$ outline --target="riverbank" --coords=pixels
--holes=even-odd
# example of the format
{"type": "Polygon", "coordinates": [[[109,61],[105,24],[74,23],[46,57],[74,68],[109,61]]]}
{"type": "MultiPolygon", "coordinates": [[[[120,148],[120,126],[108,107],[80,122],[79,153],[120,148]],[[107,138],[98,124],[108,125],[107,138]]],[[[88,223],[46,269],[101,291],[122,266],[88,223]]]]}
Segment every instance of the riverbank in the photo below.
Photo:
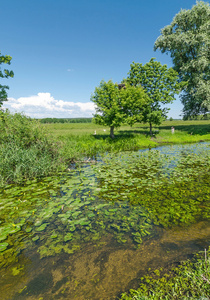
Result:
{"type": "Polygon", "coordinates": [[[176,300],[199,299],[209,299],[210,291],[210,248],[203,251],[199,252],[190,259],[183,262],[179,265],[174,265],[168,269],[167,273],[164,272],[163,268],[156,270],[141,278],[141,282],[139,288],[136,290],[131,289],[129,293],[123,293],[120,300],[149,300],[172,299],[176,300]]]}
{"type": "Polygon", "coordinates": [[[81,124],[82,123],[72,124],[44,124],[45,127],[49,133],[60,145],[59,151],[61,156],[66,160],[72,162],[84,158],[97,156],[97,155],[109,152],[132,151],[136,151],[140,149],[153,148],[161,145],[174,144],[195,143],[205,141],[210,141],[210,121],[182,121],[180,120],[176,121],[164,121],[161,126],[153,128],[153,136],[150,136],[148,124],[136,124],[132,127],[124,125],[116,130],[116,136],[113,141],[109,136],[109,128],[91,123],[81,124]],[[172,133],[171,126],[175,128],[173,135],[172,133]]]}
{"type": "Polygon", "coordinates": [[[153,135],[149,135],[149,128],[147,124],[136,124],[132,127],[124,125],[117,129],[115,139],[109,138],[109,128],[91,123],[69,123],[43,124],[19,114],[12,115],[8,112],[1,112],[0,125],[0,187],[6,184],[15,183],[21,184],[28,180],[35,179],[40,179],[67,170],[70,164],[79,161],[86,161],[91,159],[95,159],[98,155],[102,156],[107,153],[115,153],[125,151],[137,151],[140,149],[148,149],[157,147],[161,145],[193,143],[206,141],[210,141],[210,121],[164,121],[161,126],[153,128],[153,135]],[[172,126],[175,130],[172,134],[172,126]]]}

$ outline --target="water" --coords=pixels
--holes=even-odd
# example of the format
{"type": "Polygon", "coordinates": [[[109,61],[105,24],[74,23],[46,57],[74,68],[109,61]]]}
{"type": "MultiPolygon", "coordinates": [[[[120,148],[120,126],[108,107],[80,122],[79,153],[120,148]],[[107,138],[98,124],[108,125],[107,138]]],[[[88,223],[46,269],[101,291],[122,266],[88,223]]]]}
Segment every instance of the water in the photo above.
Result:
{"type": "MultiPolygon", "coordinates": [[[[89,167],[76,169],[67,176],[49,178],[42,182],[28,182],[24,187],[12,186],[0,193],[1,209],[0,222],[0,245],[7,248],[0,252],[0,289],[1,299],[82,299],[86,300],[115,299],[130,288],[137,288],[141,277],[147,273],[162,266],[166,268],[173,264],[190,257],[194,253],[208,247],[210,238],[209,203],[210,197],[209,182],[207,169],[202,174],[200,164],[197,168],[201,175],[193,181],[186,176],[182,181],[175,180],[172,186],[160,183],[155,167],[157,157],[155,156],[146,161],[148,176],[143,175],[135,177],[136,171],[136,159],[122,170],[119,161],[124,164],[121,154],[121,158],[105,165],[99,163],[95,168],[89,167]]],[[[195,145],[180,147],[161,147],[161,152],[165,155],[197,153],[207,153],[195,145]]],[[[166,165],[173,169],[179,160],[176,156],[166,165]]],[[[158,169],[158,173],[167,166],[160,165],[158,169]]],[[[168,180],[167,176],[160,179],[168,180]]],[[[190,170],[189,177],[193,176],[190,170]]]]}

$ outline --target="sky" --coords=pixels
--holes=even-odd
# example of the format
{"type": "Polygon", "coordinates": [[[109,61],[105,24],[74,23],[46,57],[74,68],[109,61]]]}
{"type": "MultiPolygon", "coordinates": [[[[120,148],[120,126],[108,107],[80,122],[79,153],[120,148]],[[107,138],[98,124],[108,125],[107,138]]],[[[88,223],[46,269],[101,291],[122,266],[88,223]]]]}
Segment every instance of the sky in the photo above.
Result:
{"type": "MultiPolygon", "coordinates": [[[[153,57],[172,68],[172,61],[169,55],[163,54],[159,51],[154,52],[154,44],[159,35],[162,28],[170,24],[174,16],[182,9],[190,9],[196,4],[196,0],[88,0],[5,0],[0,0],[1,18],[0,16],[1,39],[0,51],[2,55],[10,55],[12,59],[10,66],[1,65],[2,69],[6,67],[14,71],[14,78],[2,79],[0,83],[9,85],[8,96],[8,101],[3,103],[3,108],[7,108],[12,112],[21,112],[33,118],[43,118],[47,117],[64,118],[92,117],[94,110],[94,106],[90,99],[91,95],[102,80],[120,83],[127,76],[132,62],[145,64],[153,57]]],[[[183,107],[178,96],[173,104],[166,106],[171,109],[167,117],[180,118],[183,107]]]]}

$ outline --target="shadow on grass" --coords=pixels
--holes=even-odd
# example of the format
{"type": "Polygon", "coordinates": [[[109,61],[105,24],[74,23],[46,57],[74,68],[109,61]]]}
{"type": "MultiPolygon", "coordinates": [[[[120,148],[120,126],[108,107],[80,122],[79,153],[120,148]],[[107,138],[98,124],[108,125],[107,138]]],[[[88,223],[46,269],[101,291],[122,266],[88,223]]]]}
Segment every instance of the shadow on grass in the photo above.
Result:
{"type": "MultiPolygon", "coordinates": [[[[151,137],[150,130],[149,128],[143,127],[139,127],[139,129],[138,130],[134,129],[136,130],[131,130],[117,131],[121,134],[120,135],[124,136],[127,135],[127,136],[132,135],[134,138],[135,134],[141,134],[146,136],[147,137],[151,137]]],[[[152,137],[153,137],[159,134],[159,130],[156,128],[155,127],[152,131],[152,137]]]]}
{"type": "MultiPolygon", "coordinates": [[[[200,124],[196,125],[192,124],[194,125],[179,125],[175,126],[175,130],[183,131],[189,133],[187,134],[192,134],[205,135],[210,133],[210,125],[208,124],[200,124]]],[[[162,129],[169,130],[172,128],[169,126],[160,126],[160,130],[162,129]]]]}
{"type": "MultiPolygon", "coordinates": [[[[94,135],[94,138],[100,140],[108,140],[113,141],[115,142],[123,139],[124,140],[131,140],[136,137],[136,134],[140,134],[145,136],[147,137],[151,137],[149,130],[150,129],[146,130],[143,127],[141,131],[141,129],[137,130],[120,130],[115,133],[115,138],[113,139],[112,140],[109,134],[104,134],[102,135],[98,134],[94,135]]],[[[158,130],[154,130],[153,133],[152,137],[155,137],[159,132],[158,130]]]]}
{"type": "MultiPolygon", "coordinates": [[[[102,135],[98,134],[94,135],[94,138],[100,140],[107,140],[107,139],[114,142],[118,141],[122,139],[131,140],[138,134],[144,135],[146,137],[151,137],[149,127],[139,127],[141,126],[128,130],[119,130],[115,132],[115,138],[111,139],[109,134],[104,134],[102,135]]],[[[185,132],[189,134],[195,135],[205,135],[210,133],[210,125],[208,124],[197,124],[189,125],[185,124],[187,125],[179,125],[175,126],[175,130],[177,130],[185,132]]],[[[152,137],[154,138],[159,134],[161,130],[167,130],[171,131],[171,126],[161,126],[160,124],[160,127],[154,127],[152,133],[153,133],[152,137]]]]}

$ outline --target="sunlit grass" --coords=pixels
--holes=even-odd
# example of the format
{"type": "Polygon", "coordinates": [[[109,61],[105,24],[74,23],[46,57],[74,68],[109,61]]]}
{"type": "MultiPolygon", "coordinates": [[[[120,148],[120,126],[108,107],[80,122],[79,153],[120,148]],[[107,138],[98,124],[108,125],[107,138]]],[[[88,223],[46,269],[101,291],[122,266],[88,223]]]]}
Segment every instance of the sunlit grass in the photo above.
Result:
{"type": "Polygon", "coordinates": [[[93,123],[76,123],[72,124],[68,123],[62,124],[58,123],[54,124],[45,124],[45,126],[48,130],[49,134],[61,142],[60,152],[63,157],[71,161],[86,156],[94,156],[108,152],[133,151],[143,148],[151,148],[166,144],[176,144],[193,143],[203,141],[210,141],[210,121],[176,121],[165,121],[158,128],[157,126],[153,128],[153,136],[150,136],[148,124],[136,124],[132,127],[124,125],[115,130],[115,138],[113,141],[109,136],[109,128],[104,126],[97,125],[93,123]],[[170,128],[175,126],[175,132],[173,135],[170,128]]]}

